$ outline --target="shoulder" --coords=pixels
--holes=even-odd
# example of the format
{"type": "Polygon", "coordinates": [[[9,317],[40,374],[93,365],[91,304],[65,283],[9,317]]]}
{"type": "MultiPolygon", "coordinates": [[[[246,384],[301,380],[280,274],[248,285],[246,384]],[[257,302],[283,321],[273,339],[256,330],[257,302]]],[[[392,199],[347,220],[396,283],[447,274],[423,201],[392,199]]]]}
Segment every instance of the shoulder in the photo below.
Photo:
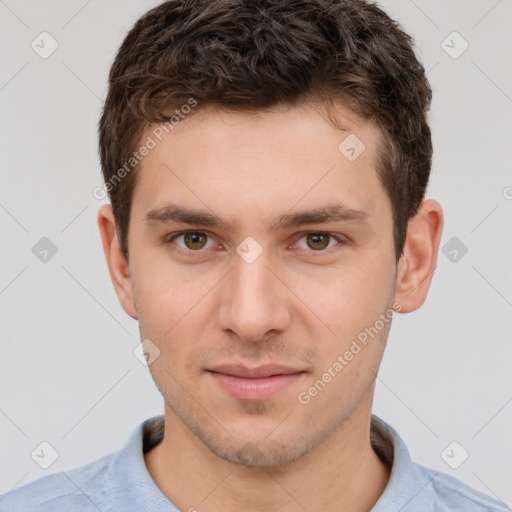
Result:
{"type": "Polygon", "coordinates": [[[512,509],[504,503],[485,494],[473,488],[452,476],[445,473],[441,472],[416,464],[418,471],[422,473],[430,488],[430,497],[433,505],[432,509],[441,512],[455,511],[474,512],[512,512],[512,509]]]}
{"type": "Polygon", "coordinates": [[[0,512],[49,512],[75,512],[112,512],[116,510],[142,510],[147,500],[159,501],[166,506],[169,502],[159,490],[146,469],[143,453],[159,442],[163,435],[163,416],[159,415],[145,420],[134,428],[128,440],[122,448],[112,452],[92,462],[70,470],[51,474],[6,493],[0,496],[0,512]]]}
{"type": "Polygon", "coordinates": [[[381,459],[391,467],[391,475],[387,486],[372,512],[387,512],[391,510],[400,510],[404,512],[512,512],[512,509],[502,502],[478,491],[449,474],[426,467],[413,461],[405,444],[396,430],[390,424],[372,414],[371,433],[371,440],[372,446],[381,459]]]}
{"type": "Polygon", "coordinates": [[[110,509],[109,504],[106,500],[112,487],[110,469],[116,453],[111,453],[97,460],[85,465],[68,471],[64,471],[48,475],[1,495],[0,496],[0,512],[11,512],[26,511],[39,512],[51,510],[53,512],[79,510],[84,512],[101,510],[106,512],[110,509]]]}

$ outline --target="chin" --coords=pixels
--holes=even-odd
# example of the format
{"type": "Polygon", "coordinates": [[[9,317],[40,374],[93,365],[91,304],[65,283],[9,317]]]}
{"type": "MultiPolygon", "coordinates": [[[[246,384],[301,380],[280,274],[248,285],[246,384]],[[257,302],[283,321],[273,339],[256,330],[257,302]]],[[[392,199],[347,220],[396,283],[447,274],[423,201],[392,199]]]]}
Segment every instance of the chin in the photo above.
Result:
{"type": "Polygon", "coordinates": [[[297,445],[293,446],[280,444],[279,442],[268,442],[260,443],[252,441],[247,441],[238,450],[227,446],[225,450],[220,447],[209,447],[218,457],[228,462],[248,467],[271,468],[286,465],[291,463],[303,456],[308,450],[297,445]]]}
{"type": "Polygon", "coordinates": [[[272,468],[289,464],[300,458],[312,449],[316,444],[313,438],[306,438],[297,433],[282,431],[279,436],[274,432],[265,428],[265,433],[260,436],[256,436],[254,430],[249,429],[239,435],[219,435],[211,432],[207,433],[197,431],[196,433],[206,447],[216,456],[228,462],[248,467],[272,468]],[[269,432],[273,437],[269,438],[269,432]]]}

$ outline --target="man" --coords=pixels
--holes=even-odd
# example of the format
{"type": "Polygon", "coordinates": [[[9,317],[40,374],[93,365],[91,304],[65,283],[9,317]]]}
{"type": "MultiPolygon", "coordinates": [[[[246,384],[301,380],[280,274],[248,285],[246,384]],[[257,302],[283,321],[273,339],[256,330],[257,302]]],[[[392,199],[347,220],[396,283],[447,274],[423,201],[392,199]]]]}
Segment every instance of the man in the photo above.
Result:
{"type": "Polygon", "coordinates": [[[99,127],[101,163],[111,204],[101,207],[97,219],[114,288],[126,313],[139,321],[142,342],[152,376],[165,400],[165,413],[138,426],[123,449],[73,471],[51,475],[6,494],[0,501],[0,510],[246,511],[497,511],[510,509],[451,477],[413,463],[397,431],[371,413],[377,373],[394,315],[416,310],[424,303],[434,272],[444,219],[439,202],[424,199],[431,166],[432,144],[426,119],[432,94],[423,68],[414,55],[410,38],[377,6],[358,0],[258,1],[250,0],[171,0],[151,10],[136,23],[122,44],[111,70],[108,95],[99,127]]]}

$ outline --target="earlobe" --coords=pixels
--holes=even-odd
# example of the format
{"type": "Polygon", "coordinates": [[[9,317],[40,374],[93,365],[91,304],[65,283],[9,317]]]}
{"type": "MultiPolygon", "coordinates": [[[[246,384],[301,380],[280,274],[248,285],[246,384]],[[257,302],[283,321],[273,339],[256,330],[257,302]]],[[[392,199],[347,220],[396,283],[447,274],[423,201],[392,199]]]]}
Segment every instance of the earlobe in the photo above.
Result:
{"type": "Polygon", "coordinates": [[[102,206],[99,210],[97,219],[103,247],[111,279],[115,290],[121,305],[126,313],[133,318],[137,320],[137,314],[134,301],[132,282],[129,265],[123,252],[120,245],[116,227],[116,221],[112,210],[112,206],[107,204],[102,206]]]}
{"type": "Polygon", "coordinates": [[[417,213],[409,222],[407,236],[403,253],[398,263],[395,293],[395,300],[401,304],[401,312],[404,313],[416,310],[423,304],[426,298],[437,262],[438,251],[443,227],[443,214],[441,206],[437,201],[429,199],[422,202],[417,213]]]}

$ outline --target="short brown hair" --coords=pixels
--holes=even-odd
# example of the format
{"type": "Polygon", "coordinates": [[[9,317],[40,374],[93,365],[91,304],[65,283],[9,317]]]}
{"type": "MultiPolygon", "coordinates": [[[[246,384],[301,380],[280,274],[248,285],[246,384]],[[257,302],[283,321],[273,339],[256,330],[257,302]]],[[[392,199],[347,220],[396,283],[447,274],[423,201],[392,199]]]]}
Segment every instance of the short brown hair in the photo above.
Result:
{"type": "Polygon", "coordinates": [[[109,74],[109,88],[99,125],[99,144],[102,169],[118,227],[118,234],[123,252],[128,256],[127,237],[136,172],[124,172],[121,180],[118,173],[130,158],[150,124],[168,121],[170,112],[193,99],[198,105],[195,110],[208,106],[243,112],[258,111],[278,105],[294,106],[315,101],[330,106],[330,119],[336,126],[334,101],[341,101],[362,119],[376,123],[383,135],[384,144],[377,163],[378,174],[392,204],[394,247],[397,262],[403,250],[409,219],[415,215],[425,193],[430,173],[432,154],[431,134],[426,117],[431,101],[431,90],[423,67],[415,56],[411,37],[394,21],[376,5],[362,0],[170,0],[152,9],[139,19],[123,41],[109,74]]]}

